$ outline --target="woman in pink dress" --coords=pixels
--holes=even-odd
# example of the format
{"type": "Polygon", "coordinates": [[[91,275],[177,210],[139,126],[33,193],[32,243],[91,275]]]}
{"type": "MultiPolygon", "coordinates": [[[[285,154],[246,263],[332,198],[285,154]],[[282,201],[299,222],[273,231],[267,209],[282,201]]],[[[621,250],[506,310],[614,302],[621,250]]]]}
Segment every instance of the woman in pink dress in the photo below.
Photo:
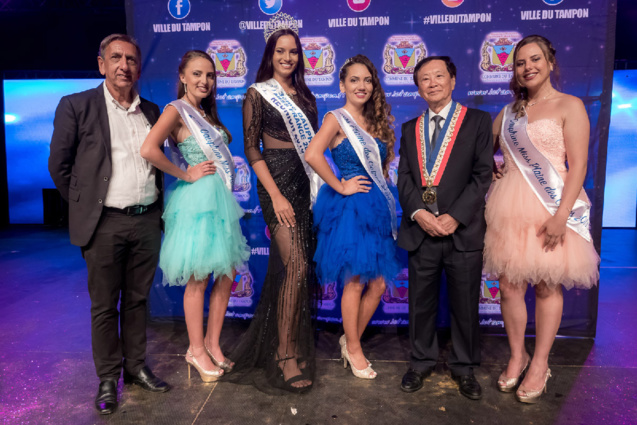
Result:
{"type": "Polygon", "coordinates": [[[590,123],[583,103],[579,98],[560,92],[553,87],[551,77],[557,78],[559,71],[553,46],[543,36],[533,35],[520,40],[514,52],[514,73],[511,84],[516,100],[502,110],[494,123],[494,140],[502,147],[505,163],[501,177],[494,182],[486,207],[487,232],[485,238],[485,272],[492,278],[499,279],[501,295],[501,308],[511,352],[506,370],[502,372],[497,384],[501,392],[516,392],[516,399],[526,403],[537,403],[551,375],[548,365],[548,357],[561,321],[563,306],[563,288],[589,288],[597,284],[599,257],[591,241],[587,223],[589,201],[582,187],[586,173],[590,123]],[[526,351],[524,341],[527,318],[525,294],[530,283],[536,295],[536,331],[535,350],[532,358],[526,351]],[[556,191],[545,189],[558,187],[556,191]]]}

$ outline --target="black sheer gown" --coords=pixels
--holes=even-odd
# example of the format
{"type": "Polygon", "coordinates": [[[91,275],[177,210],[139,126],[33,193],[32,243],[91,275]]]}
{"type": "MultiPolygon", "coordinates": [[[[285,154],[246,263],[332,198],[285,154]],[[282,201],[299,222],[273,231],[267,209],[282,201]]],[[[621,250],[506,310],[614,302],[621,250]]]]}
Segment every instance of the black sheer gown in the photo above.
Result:
{"type": "MultiPolygon", "coordinates": [[[[297,362],[304,379],[314,382],[315,360],[314,328],[313,322],[319,289],[312,260],[315,249],[315,240],[310,203],[310,183],[281,115],[253,88],[249,88],[243,105],[245,154],[251,166],[258,161],[264,160],[279,190],[291,204],[295,212],[296,226],[290,228],[280,225],[276,217],[270,196],[259,180],[257,187],[261,207],[271,235],[271,243],[268,267],[259,302],[250,326],[229,356],[235,363],[234,370],[225,379],[232,382],[255,385],[260,390],[273,394],[280,394],[289,384],[285,384],[282,371],[287,362],[297,362]],[[263,140],[263,153],[260,147],[263,140]]],[[[318,116],[302,104],[296,95],[291,95],[292,100],[304,111],[316,132],[318,126],[318,116]]]]}

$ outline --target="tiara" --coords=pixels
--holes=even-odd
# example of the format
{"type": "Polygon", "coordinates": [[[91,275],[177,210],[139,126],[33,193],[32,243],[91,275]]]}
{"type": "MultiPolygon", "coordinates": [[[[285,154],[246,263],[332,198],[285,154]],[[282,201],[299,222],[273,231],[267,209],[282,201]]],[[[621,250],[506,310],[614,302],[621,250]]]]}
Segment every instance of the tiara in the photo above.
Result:
{"type": "Polygon", "coordinates": [[[285,13],[279,12],[272,17],[267,23],[264,31],[264,35],[266,42],[274,32],[283,29],[290,29],[298,35],[298,24],[296,20],[289,15],[285,13]]]}
{"type": "Polygon", "coordinates": [[[340,74],[345,66],[349,63],[353,61],[353,58],[351,57],[347,59],[346,59],[342,65],[341,66],[339,70],[339,74],[340,74]]]}

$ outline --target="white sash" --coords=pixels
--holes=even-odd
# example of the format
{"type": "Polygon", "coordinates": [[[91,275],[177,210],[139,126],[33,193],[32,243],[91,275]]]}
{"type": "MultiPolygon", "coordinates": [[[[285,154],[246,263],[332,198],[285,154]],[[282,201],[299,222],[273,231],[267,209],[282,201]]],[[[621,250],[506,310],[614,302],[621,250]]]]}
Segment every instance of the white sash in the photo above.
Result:
{"type": "Polygon", "coordinates": [[[309,165],[305,160],[304,154],[315,133],[309,120],[300,108],[288,97],[279,83],[273,78],[267,81],[254,84],[251,87],[255,88],[268,103],[274,107],[282,116],[293,143],[304,167],[306,173],[310,181],[311,195],[311,205],[314,205],[320,187],[324,182],[320,177],[309,165]]]}
{"type": "Polygon", "coordinates": [[[232,192],[235,173],[235,168],[231,153],[228,147],[225,143],[221,131],[212,126],[208,121],[204,119],[194,107],[185,101],[178,99],[169,104],[174,106],[180,114],[192,136],[195,138],[199,146],[209,160],[213,161],[217,169],[217,173],[220,175],[228,189],[232,192]]]}
{"type": "MultiPolygon", "coordinates": [[[[509,151],[525,179],[544,207],[554,216],[560,204],[564,183],[560,175],[551,163],[532,143],[527,133],[528,115],[516,119],[515,114],[511,109],[511,105],[506,105],[504,112],[501,131],[501,140],[509,151]]],[[[566,225],[576,232],[586,240],[591,241],[589,229],[590,205],[581,199],[576,199],[566,225]]]]}
{"type": "Polygon", "coordinates": [[[391,225],[393,238],[397,239],[397,224],[395,200],[389,189],[383,174],[382,162],[378,146],[374,138],[361,128],[345,108],[341,108],[336,110],[328,112],[334,115],[350,142],[364,168],[386,198],[391,217],[391,225]]]}

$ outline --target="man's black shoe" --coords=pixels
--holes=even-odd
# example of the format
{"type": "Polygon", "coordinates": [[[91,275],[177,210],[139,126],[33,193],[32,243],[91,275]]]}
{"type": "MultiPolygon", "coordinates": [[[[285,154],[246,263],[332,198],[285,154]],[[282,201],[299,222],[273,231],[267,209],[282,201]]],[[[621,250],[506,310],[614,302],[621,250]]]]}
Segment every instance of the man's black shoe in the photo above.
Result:
{"type": "Polygon", "coordinates": [[[456,375],[452,374],[452,379],[457,382],[459,386],[459,390],[462,395],[470,399],[474,400],[478,400],[482,398],[482,394],[481,387],[479,383],[473,374],[463,375],[456,375]]]}
{"type": "Polygon", "coordinates": [[[159,378],[154,375],[148,366],[144,366],[138,373],[137,375],[132,375],[124,371],[124,383],[128,384],[131,383],[138,385],[143,389],[147,391],[154,392],[165,392],[169,390],[170,386],[159,378]]]}
{"type": "Polygon", "coordinates": [[[95,400],[95,407],[101,416],[111,414],[117,409],[117,381],[108,379],[100,382],[97,394],[95,400]]]}
{"type": "Polygon", "coordinates": [[[423,387],[423,380],[430,376],[434,368],[430,367],[422,371],[419,371],[411,368],[406,372],[402,379],[401,386],[401,390],[405,392],[415,392],[423,387]]]}

